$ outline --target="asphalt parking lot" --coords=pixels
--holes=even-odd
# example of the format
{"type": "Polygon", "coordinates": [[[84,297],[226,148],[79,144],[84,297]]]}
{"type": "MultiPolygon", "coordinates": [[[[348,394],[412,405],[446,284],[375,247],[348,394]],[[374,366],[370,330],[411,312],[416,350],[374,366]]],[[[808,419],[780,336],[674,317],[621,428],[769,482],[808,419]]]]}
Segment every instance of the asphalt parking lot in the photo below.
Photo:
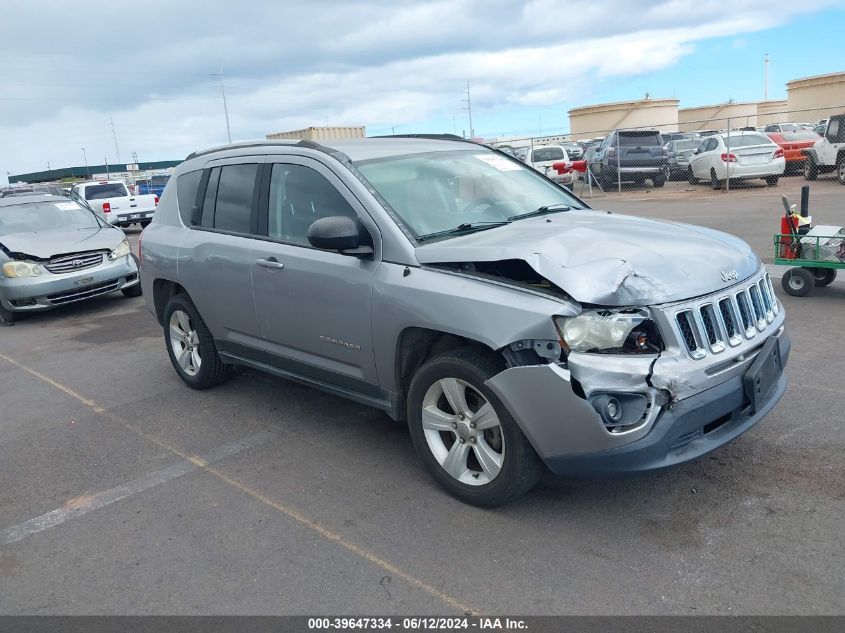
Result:
{"type": "MultiPolygon", "coordinates": [[[[183,386],[169,364],[160,328],[139,299],[114,295],[28,318],[0,333],[0,613],[9,614],[365,614],[477,612],[515,614],[845,614],[845,442],[843,436],[845,277],[803,299],[789,297],[774,279],[793,339],[788,392],[772,414],[735,442],[698,461],[666,472],[621,480],[577,480],[547,476],[533,492],[505,508],[484,510],[464,505],[437,489],[416,459],[407,433],[383,414],[283,380],[244,370],[219,388],[200,393],[183,386]]],[[[633,189],[592,199],[594,208],[700,224],[738,234],[770,261],[771,233],[778,231],[782,193],[798,203],[802,178],[784,178],[776,188],[748,185],[728,193],[672,182],[661,190],[633,189]]],[[[845,225],[845,187],[827,179],[812,184],[811,209],[816,223],[845,225]]]]}

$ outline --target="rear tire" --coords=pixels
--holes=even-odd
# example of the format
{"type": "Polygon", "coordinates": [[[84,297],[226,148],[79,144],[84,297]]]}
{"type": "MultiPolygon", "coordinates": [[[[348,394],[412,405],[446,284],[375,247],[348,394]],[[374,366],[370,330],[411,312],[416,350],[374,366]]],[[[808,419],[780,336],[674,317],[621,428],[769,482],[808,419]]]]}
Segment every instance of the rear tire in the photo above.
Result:
{"type": "Polygon", "coordinates": [[[785,291],[792,296],[800,297],[807,296],[815,284],[815,280],[814,276],[809,270],[799,267],[795,267],[786,272],[782,278],[782,286],[785,291]]]}
{"type": "Polygon", "coordinates": [[[151,222],[151,220],[144,220],[140,222],[140,225],[142,229],[147,227],[151,222]]]}
{"type": "Polygon", "coordinates": [[[779,176],[769,176],[764,179],[768,187],[769,186],[775,186],[777,185],[779,180],[779,176]]]}
{"type": "Polygon", "coordinates": [[[823,287],[828,285],[836,279],[837,273],[837,269],[827,268],[811,268],[810,270],[815,280],[815,287],[823,287]]]}
{"type": "Polygon", "coordinates": [[[544,469],[543,464],[505,406],[484,383],[505,368],[503,360],[493,353],[471,347],[464,347],[444,353],[427,361],[414,374],[408,393],[407,414],[410,435],[418,455],[435,481],[451,495],[469,504],[485,507],[494,507],[508,502],[526,493],[536,484],[544,469]]]}
{"type": "Polygon", "coordinates": [[[659,188],[664,187],[666,180],[666,174],[661,174],[663,175],[655,176],[651,179],[654,187],[659,188]]]}
{"type": "Polygon", "coordinates": [[[718,179],[714,168],[712,168],[710,173],[711,177],[711,182],[710,182],[712,189],[717,190],[722,189],[722,181],[718,179]]]}
{"type": "Polygon", "coordinates": [[[815,163],[812,158],[808,156],[805,160],[803,169],[804,179],[808,181],[813,181],[817,179],[818,175],[818,167],[815,163]]]}
{"type": "Polygon", "coordinates": [[[231,375],[231,366],[223,363],[216,349],[213,337],[191,301],[184,295],[179,294],[170,299],[165,308],[163,321],[166,347],[174,368],[181,379],[192,389],[207,389],[225,381],[231,375]],[[179,349],[174,348],[178,343],[179,349]]]}

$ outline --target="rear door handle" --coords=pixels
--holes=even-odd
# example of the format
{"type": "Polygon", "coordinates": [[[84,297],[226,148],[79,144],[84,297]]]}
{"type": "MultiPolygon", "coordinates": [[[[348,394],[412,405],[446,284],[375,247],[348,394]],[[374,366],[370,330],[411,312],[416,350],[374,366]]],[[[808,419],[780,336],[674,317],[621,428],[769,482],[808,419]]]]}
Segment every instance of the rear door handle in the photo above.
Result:
{"type": "Polygon", "coordinates": [[[256,265],[270,269],[284,269],[284,263],[280,262],[274,257],[271,257],[266,259],[259,259],[256,261],[256,265]]]}

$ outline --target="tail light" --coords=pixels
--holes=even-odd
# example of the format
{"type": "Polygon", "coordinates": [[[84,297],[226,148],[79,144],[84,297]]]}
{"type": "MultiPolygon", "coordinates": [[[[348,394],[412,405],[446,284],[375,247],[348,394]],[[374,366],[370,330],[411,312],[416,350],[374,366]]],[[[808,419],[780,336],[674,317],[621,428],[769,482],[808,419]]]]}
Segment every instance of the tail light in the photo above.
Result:
{"type": "Polygon", "coordinates": [[[737,159],[735,155],[731,153],[729,154],[725,153],[721,153],[721,160],[724,162],[737,162],[737,159]]]}
{"type": "Polygon", "coordinates": [[[157,196],[154,196],[154,201],[156,206],[158,205],[159,201],[159,196],[155,195],[157,196]]]}
{"type": "Polygon", "coordinates": [[[110,203],[108,202],[104,202],[102,208],[103,213],[110,213],[111,211],[110,203]]]}
{"type": "Polygon", "coordinates": [[[775,152],[774,154],[774,158],[780,158],[784,157],[784,152],[782,148],[778,148],[775,152]]]}

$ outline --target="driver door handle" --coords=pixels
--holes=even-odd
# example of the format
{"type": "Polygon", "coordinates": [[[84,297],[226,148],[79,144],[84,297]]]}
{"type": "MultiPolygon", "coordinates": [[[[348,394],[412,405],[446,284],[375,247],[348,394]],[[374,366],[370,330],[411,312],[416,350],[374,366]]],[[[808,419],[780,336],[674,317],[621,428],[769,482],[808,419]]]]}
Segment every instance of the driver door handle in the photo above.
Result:
{"type": "Polygon", "coordinates": [[[280,262],[274,257],[271,257],[266,259],[260,259],[256,260],[256,265],[266,268],[271,269],[284,269],[284,263],[280,262]]]}

